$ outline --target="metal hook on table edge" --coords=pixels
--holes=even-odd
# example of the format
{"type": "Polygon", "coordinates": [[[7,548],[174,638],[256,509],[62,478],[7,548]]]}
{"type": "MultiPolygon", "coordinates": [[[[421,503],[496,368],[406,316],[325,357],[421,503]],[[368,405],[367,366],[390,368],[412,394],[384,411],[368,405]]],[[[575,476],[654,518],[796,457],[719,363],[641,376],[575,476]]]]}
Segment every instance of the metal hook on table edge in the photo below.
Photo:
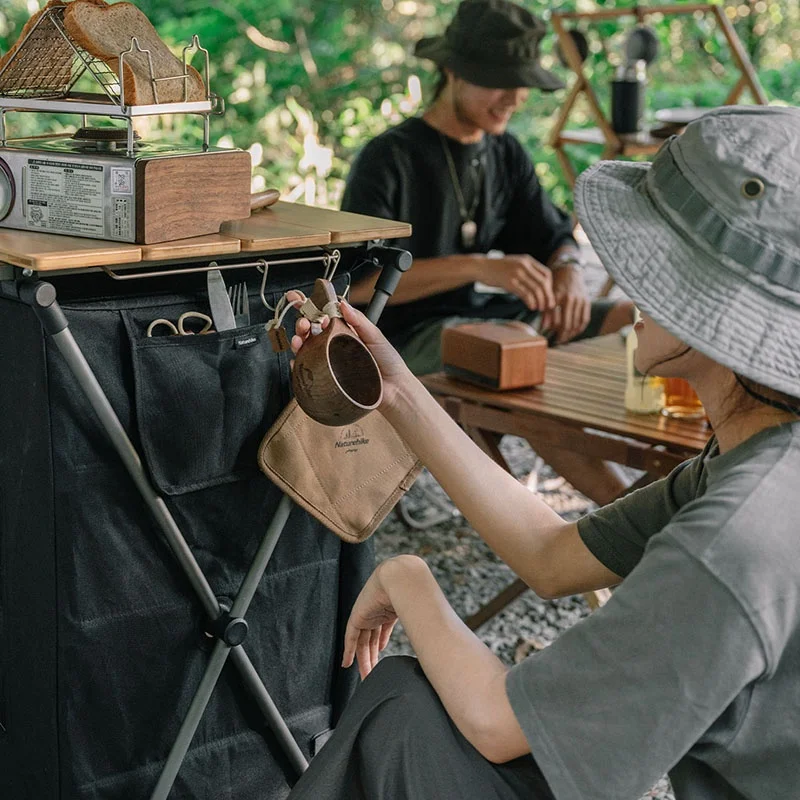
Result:
{"type": "Polygon", "coordinates": [[[257,269],[263,272],[259,293],[260,298],[264,306],[269,310],[275,312],[275,307],[271,306],[266,299],[265,293],[266,283],[269,272],[269,263],[263,259],[259,259],[257,269]]]}

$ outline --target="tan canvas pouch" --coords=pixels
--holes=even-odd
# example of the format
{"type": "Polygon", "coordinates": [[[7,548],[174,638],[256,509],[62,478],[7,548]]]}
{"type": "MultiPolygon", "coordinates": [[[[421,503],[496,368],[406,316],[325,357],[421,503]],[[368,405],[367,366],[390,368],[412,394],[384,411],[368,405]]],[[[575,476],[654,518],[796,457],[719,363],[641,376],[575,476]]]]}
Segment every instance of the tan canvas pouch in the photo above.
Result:
{"type": "Polygon", "coordinates": [[[358,543],[368,538],[415,480],[422,465],[393,428],[378,411],[371,412],[357,422],[341,428],[322,425],[306,415],[293,399],[268,432],[259,448],[258,463],[263,472],[299,505],[348,543],[358,543]]]}

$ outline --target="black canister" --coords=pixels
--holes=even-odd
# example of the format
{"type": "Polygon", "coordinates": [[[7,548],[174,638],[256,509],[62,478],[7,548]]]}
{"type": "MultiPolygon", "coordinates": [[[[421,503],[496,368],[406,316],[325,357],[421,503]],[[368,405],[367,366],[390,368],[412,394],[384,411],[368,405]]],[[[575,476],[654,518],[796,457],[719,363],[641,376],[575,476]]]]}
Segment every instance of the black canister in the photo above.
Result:
{"type": "Polygon", "coordinates": [[[619,69],[616,78],[611,85],[611,116],[612,126],[615,132],[620,134],[637,132],[641,128],[644,115],[645,89],[646,85],[646,61],[640,60],[635,62],[622,65],[619,69]]]}

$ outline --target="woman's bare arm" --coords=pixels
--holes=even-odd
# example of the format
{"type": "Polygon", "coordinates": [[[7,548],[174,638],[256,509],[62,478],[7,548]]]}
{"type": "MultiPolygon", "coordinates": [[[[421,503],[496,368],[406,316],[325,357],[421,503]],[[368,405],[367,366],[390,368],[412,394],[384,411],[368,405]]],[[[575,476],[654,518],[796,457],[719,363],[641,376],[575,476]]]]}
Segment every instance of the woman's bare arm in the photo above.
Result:
{"type": "Polygon", "coordinates": [[[383,413],[423,462],[484,541],[541,597],[553,597],[594,590],[619,583],[622,578],[606,568],[583,543],[575,523],[566,523],[542,500],[486,455],[457,425],[420,383],[409,374],[394,404],[383,413]]]}

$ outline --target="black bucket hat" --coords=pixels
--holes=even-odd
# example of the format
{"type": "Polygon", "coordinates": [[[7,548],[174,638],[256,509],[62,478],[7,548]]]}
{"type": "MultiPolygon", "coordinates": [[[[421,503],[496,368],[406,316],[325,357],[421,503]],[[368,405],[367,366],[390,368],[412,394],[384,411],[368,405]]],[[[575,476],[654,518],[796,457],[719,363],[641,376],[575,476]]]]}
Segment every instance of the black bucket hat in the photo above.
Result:
{"type": "Polygon", "coordinates": [[[564,87],[564,82],[539,64],[539,44],[546,31],[545,24],[526,9],[508,0],[462,0],[451,23],[442,36],[423,38],[416,44],[414,54],[432,61],[440,67],[446,67],[468,82],[487,88],[506,88],[533,87],[545,91],[554,91],[564,87]]]}

